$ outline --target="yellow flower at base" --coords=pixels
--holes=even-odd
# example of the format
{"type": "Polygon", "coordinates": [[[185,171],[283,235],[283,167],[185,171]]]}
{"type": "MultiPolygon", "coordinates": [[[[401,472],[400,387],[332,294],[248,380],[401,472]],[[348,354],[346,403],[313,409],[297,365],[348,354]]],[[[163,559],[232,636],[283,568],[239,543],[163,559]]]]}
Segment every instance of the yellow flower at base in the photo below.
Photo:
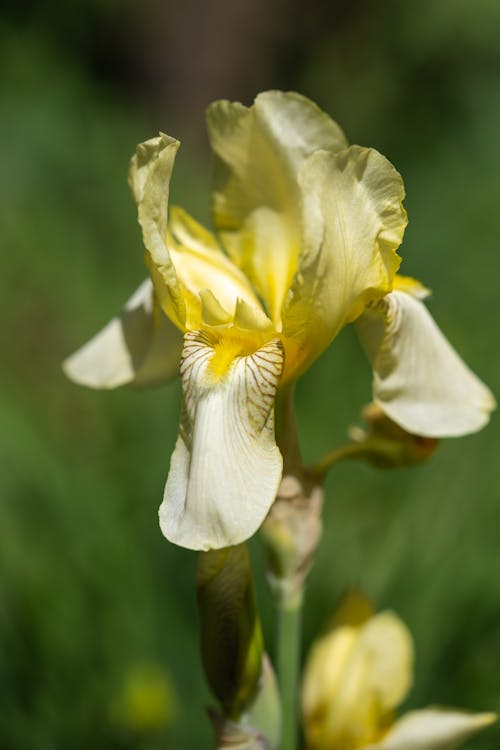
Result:
{"type": "Polygon", "coordinates": [[[302,695],[303,720],[308,750],[450,750],[496,720],[495,713],[472,714],[450,709],[430,708],[410,712],[397,720],[394,712],[406,697],[413,678],[413,642],[407,627],[394,613],[387,611],[375,615],[368,602],[355,593],[346,600],[329,632],[314,643],[306,663],[302,695]]]}
{"type": "Polygon", "coordinates": [[[167,539],[194,550],[216,549],[242,543],[259,528],[275,499],[282,473],[282,458],[274,436],[274,403],[278,389],[298,378],[326,348],[345,325],[355,320],[375,371],[375,397],[393,420],[412,432],[439,436],[465,434],[483,426],[494,404],[490,393],[449,348],[428,383],[429,341],[433,356],[444,340],[419,301],[394,286],[400,259],[397,253],[406,224],[402,178],[387,159],[373,149],[349,146],[340,128],[312,102],[298,94],[273,91],[260,94],[251,107],[225,101],[214,102],[208,110],[208,131],[215,158],[212,234],[180,209],[168,207],[169,184],[179,142],[164,133],[139,145],[130,166],[130,183],[137,205],[150,277],[129,300],[120,316],[65,362],[65,372],[75,381],[93,387],[112,388],[126,384],[143,385],[171,379],[180,371],[183,393],[181,424],[160,510],[160,526],[167,539]]]}

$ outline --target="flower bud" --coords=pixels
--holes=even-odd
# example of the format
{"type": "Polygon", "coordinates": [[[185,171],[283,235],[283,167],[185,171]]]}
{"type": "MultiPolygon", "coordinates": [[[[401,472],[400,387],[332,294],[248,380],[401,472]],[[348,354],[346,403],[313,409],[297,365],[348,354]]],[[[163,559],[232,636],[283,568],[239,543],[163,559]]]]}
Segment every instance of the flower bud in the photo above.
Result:
{"type": "Polygon", "coordinates": [[[236,720],[254,697],[262,671],[263,644],[260,622],[257,614],[250,559],[245,544],[232,547],[201,553],[198,560],[197,579],[197,597],[200,625],[202,661],[209,685],[220,702],[224,715],[236,720]]]}

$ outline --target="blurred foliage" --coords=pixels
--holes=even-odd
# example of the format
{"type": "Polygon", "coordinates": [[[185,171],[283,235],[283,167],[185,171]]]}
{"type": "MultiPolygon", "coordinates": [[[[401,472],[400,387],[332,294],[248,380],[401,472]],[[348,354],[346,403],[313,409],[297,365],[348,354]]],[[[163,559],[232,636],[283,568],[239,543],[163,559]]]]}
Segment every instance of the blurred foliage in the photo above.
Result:
{"type": "MultiPolygon", "coordinates": [[[[260,87],[296,88],[316,100],[342,124],[352,141],[380,148],[405,176],[410,223],[402,252],[405,270],[436,290],[430,307],[449,338],[496,394],[500,394],[500,357],[497,332],[500,165],[500,7],[495,0],[432,2],[290,3],[281,28],[278,0],[267,8],[257,2],[264,29],[252,54],[266,60],[249,79],[233,54],[230,84],[219,76],[206,87],[194,52],[179,101],[171,74],[169,94],[137,62],[151,57],[146,34],[161,6],[165,23],[175,4],[150,0],[140,6],[145,21],[138,42],[131,2],[79,1],[63,14],[59,3],[7,1],[0,26],[2,274],[0,447],[0,745],[3,750],[210,748],[210,728],[202,713],[210,698],[201,676],[194,591],[195,556],[164,542],[157,525],[157,511],[177,429],[179,384],[155,391],[99,393],[78,388],[63,379],[59,362],[106,321],[144,276],[140,237],[126,183],[127,161],[137,142],[161,129],[179,136],[198,130],[180,152],[171,197],[204,221],[208,215],[209,166],[201,137],[202,119],[188,104],[191,92],[201,108],[206,95],[250,98],[260,87]],[[133,725],[134,712],[144,706],[162,720],[133,725]]],[[[382,608],[394,608],[411,628],[417,644],[417,678],[410,705],[441,704],[500,710],[500,604],[500,528],[499,423],[496,418],[480,435],[444,443],[428,465],[383,473],[362,464],[339,465],[328,480],[324,539],[310,580],[305,618],[306,644],[319,632],[346,586],[358,585],[382,608]]],[[[341,441],[370,395],[370,371],[351,330],[346,330],[298,386],[298,409],[304,454],[311,460],[341,441]]],[[[273,619],[257,540],[253,545],[266,642],[272,650],[273,619]]],[[[206,43],[216,57],[231,34],[230,22],[206,43]]],[[[500,737],[496,728],[471,743],[470,748],[492,748],[500,737]]],[[[185,33],[177,38],[173,26],[168,60],[191,43],[185,33]]]]}

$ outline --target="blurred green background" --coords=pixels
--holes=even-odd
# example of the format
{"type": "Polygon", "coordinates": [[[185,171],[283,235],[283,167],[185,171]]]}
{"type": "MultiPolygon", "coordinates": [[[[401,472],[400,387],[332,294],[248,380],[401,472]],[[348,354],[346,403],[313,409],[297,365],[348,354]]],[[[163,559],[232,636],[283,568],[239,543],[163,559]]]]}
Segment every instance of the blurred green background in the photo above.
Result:
{"type": "MultiPolygon", "coordinates": [[[[145,392],[91,392],[65,381],[59,363],[109,319],[145,275],[141,240],[126,182],[127,162],[137,143],[161,129],[183,140],[170,196],[204,222],[208,218],[210,164],[203,120],[204,106],[215,97],[236,98],[249,103],[260,89],[293,88],[313,98],[342,125],[351,141],[376,147],[391,159],[405,178],[410,223],[402,250],[405,271],[436,290],[429,306],[453,344],[496,394],[500,393],[498,302],[500,212],[500,5],[496,0],[421,2],[222,0],[207,2],[78,0],[64,7],[55,0],[9,1],[0,15],[1,289],[0,502],[0,750],[144,750],[210,748],[213,744],[204,708],[211,700],[201,677],[193,584],[195,555],[169,545],[160,534],[156,517],[177,429],[180,384],[145,392]]],[[[304,626],[306,645],[320,631],[346,586],[359,585],[381,607],[392,607],[408,622],[417,642],[416,682],[407,705],[446,704],[481,710],[500,710],[500,425],[496,417],[481,434],[444,443],[426,466],[383,473],[357,463],[338,467],[328,479],[324,540],[309,584],[304,626]]],[[[370,396],[370,371],[352,330],[345,330],[299,385],[297,406],[304,454],[310,460],[340,442],[370,396]]],[[[258,541],[252,544],[268,650],[273,651],[274,622],[258,541]]],[[[500,740],[498,727],[470,743],[470,748],[495,748],[500,740]]]]}

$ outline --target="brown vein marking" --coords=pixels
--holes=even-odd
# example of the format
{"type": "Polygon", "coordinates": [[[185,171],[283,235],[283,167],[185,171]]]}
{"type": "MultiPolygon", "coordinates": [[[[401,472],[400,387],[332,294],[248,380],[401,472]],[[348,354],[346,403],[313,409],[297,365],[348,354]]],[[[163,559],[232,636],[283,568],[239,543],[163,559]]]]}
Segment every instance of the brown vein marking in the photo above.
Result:
{"type": "MultiPolygon", "coordinates": [[[[238,357],[233,364],[238,387],[232,397],[238,410],[245,409],[249,425],[258,433],[262,431],[272,413],[274,398],[283,366],[283,346],[279,340],[270,343],[261,349],[245,357],[238,357]]],[[[204,331],[190,331],[185,334],[185,341],[180,370],[183,386],[185,410],[187,421],[191,430],[196,414],[197,402],[196,387],[202,378],[213,351],[213,341],[204,331]]]]}
{"type": "Polygon", "coordinates": [[[185,335],[185,344],[180,368],[186,412],[189,420],[192,424],[195,418],[197,404],[193,396],[195,385],[204,367],[212,352],[208,337],[201,332],[187,332],[185,335]]]}
{"type": "Polygon", "coordinates": [[[280,342],[272,342],[267,350],[260,350],[244,359],[244,380],[248,421],[255,430],[260,432],[264,427],[272,410],[276,390],[283,364],[282,349],[280,342]]]}

